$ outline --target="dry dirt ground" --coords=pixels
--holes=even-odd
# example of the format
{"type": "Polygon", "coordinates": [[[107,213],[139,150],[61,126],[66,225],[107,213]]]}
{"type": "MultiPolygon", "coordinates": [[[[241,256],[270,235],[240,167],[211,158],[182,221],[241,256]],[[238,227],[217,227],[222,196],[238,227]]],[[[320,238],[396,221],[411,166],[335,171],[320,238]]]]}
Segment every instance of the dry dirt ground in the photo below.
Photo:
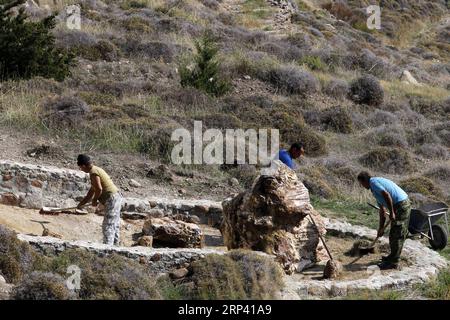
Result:
{"type": "MultiPolygon", "coordinates": [[[[358,257],[356,256],[351,256],[347,253],[352,247],[355,242],[355,239],[349,238],[344,238],[331,236],[327,236],[325,239],[334,259],[342,263],[343,269],[338,278],[338,280],[346,280],[363,279],[369,277],[373,272],[369,267],[375,265],[380,262],[381,256],[389,254],[389,247],[377,245],[375,253],[362,256],[359,260],[352,264],[349,264],[358,257]]],[[[322,279],[323,272],[326,261],[323,262],[313,267],[306,270],[300,274],[293,275],[294,278],[301,279],[305,279],[318,280],[322,279]]],[[[405,266],[409,263],[406,259],[400,262],[400,267],[405,266]]],[[[383,273],[387,273],[390,271],[380,271],[383,273]]]]}
{"type": "MultiPolygon", "coordinates": [[[[85,215],[64,214],[54,215],[43,215],[39,214],[39,210],[26,209],[17,207],[2,205],[0,203],[0,225],[3,225],[19,233],[41,236],[43,231],[42,222],[52,232],[62,236],[62,240],[83,240],[102,243],[102,233],[101,229],[103,217],[92,213],[85,215]]],[[[124,219],[121,225],[121,246],[132,246],[142,231],[144,220],[130,220],[124,219]]],[[[217,248],[223,246],[223,242],[219,230],[206,225],[200,225],[205,235],[205,245],[209,247],[213,246],[217,248]]]]}

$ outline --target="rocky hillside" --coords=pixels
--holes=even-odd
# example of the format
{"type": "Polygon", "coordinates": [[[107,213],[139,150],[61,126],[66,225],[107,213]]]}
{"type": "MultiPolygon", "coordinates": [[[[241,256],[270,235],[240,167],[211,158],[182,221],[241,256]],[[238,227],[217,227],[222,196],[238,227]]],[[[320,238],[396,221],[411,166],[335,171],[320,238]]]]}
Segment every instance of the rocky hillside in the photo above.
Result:
{"type": "Polygon", "coordinates": [[[367,29],[365,8],[376,1],[357,0],[339,1],[317,0],[118,0],[29,1],[24,5],[31,19],[39,19],[58,9],[57,26],[54,32],[58,46],[72,50],[77,57],[70,76],[62,82],[42,78],[0,82],[0,134],[4,135],[0,156],[4,159],[24,157],[72,167],[73,156],[80,151],[91,153],[123,182],[121,186],[126,189],[128,178],[136,178],[157,193],[162,191],[194,197],[200,194],[219,199],[250,185],[258,169],[248,165],[230,166],[173,166],[168,159],[172,144],[170,136],[173,129],[181,127],[192,129],[194,120],[202,120],[204,128],[278,128],[284,147],[298,140],[305,142],[307,155],[297,170],[312,194],[322,198],[364,200],[366,196],[354,183],[355,174],[363,168],[398,181],[418,201],[428,198],[450,201],[450,110],[449,13],[444,0],[382,0],[381,30],[367,29]],[[219,48],[220,74],[231,80],[231,88],[225,95],[214,96],[180,83],[180,67],[193,59],[195,44],[206,32],[213,35],[219,48]],[[74,3],[81,6],[81,30],[67,29],[65,6],[74,3]],[[50,146],[41,153],[25,152],[41,143],[50,146]]]}

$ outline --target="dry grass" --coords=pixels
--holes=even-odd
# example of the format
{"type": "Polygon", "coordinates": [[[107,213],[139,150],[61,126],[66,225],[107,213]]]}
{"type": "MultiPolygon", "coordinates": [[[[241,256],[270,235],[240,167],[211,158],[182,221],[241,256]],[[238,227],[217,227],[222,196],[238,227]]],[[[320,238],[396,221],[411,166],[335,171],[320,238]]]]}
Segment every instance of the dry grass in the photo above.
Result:
{"type": "Polygon", "coordinates": [[[387,94],[393,100],[400,100],[407,97],[419,97],[429,99],[429,100],[439,102],[449,97],[450,91],[440,87],[426,85],[426,84],[419,86],[398,81],[390,81],[392,82],[382,80],[381,84],[387,94]]]}
{"type": "Polygon", "coordinates": [[[44,129],[44,125],[41,122],[39,116],[41,112],[41,101],[43,97],[43,94],[36,94],[24,89],[12,90],[6,93],[0,93],[0,124],[5,127],[16,128],[18,127],[26,131],[31,132],[35,130],[39,130],[44,129]]]}

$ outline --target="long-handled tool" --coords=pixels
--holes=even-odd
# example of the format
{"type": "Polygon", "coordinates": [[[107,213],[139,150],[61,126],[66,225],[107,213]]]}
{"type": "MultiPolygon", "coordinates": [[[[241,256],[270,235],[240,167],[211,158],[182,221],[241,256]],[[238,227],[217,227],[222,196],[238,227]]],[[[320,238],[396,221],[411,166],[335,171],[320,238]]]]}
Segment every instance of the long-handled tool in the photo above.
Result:
{"type": "MultiPolygon", "coordinates": [[[[367,246],[361,246],[359,245],[357,249],[358,253],[358,257],[349,263],[348,265],[352,265],[353,264],[359,260],[364,256],[371,253],[374,253],[375,249],[375,245],[379,239],[384,233],[384,232],[387,228],[391,222],[391,220],[389,216],[388,219],[387,223],[383,226],[382,231],[380,237],[378,234],[377,237],[367,246]]],[[[370,203],[368,203],[370,206],[378,210],[380,209],[379,207],[375,206],[370,203]]]]}
{"type": "Polygon", "coordinates": [[[324,270],[323,277],[326,278],[334,278],[338,276],[341,268],[339,263],[333,259],[332,255],[323,237],[320,232],[320,231],[311,214],[308,214],[309,217],[312,223],[315,227],[317,230],[319,237],[323,244],[325,248],[330,259],[327,263],[324,270]]]}
{"type": "MultiPolygon", "coordinates": [[[[58,215],[61,213],[70,212],[71,210],[75,210],[75,214],[80,214],[80,215],[84,214],[88,214],[86,212],[79,210],[76,209],[80,209],[76,206],[76,207],[61,208],[43,207],[42,207],[39,212],[39,213],[45,215],[58,215]]],[[[86,206],[85,204],[82,208],[86,206]]]]}

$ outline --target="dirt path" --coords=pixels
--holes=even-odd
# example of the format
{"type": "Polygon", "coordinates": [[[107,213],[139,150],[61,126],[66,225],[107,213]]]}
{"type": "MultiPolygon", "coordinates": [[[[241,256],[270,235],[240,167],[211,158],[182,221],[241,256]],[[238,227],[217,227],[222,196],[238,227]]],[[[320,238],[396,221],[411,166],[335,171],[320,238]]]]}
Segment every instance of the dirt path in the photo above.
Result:
{"type": "MultiPolygon", "coordinates": [[[[272,14],[271,14],[263,20],[262,24],[268,28],[264,31],[273,36],[284,36],[292,30],[293,30],[294,26],[291,22],[291,15],[297,10],[295,4],[288,0],[266,0],[267,4],[274,9],[272,14]]],[[[236,15],[244,14],[243,6],[246,1],[244,0],[224,0],[222,3],[222,8],[227,12],[236,15]]],[[[261,10],[259,8],[254,10],[261,10]]]]}

